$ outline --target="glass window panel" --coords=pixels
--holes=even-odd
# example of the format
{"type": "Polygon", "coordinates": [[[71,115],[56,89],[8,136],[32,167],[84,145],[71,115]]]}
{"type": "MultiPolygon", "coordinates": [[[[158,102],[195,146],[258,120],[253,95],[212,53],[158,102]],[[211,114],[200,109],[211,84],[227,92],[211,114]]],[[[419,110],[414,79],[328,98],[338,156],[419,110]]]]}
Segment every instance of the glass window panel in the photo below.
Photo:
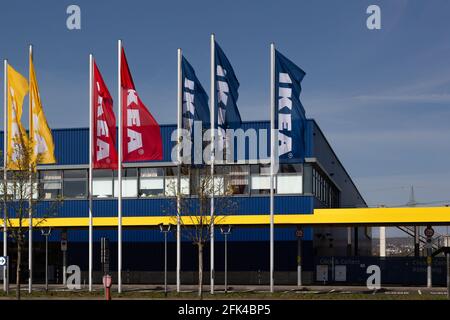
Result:
{"type": "MultiPolygon", "coordinates": [[[[166,177],[165,180],[165,195],[168,196],[176,196],[177,192],[177,177],[166,177]]],[[[180,177],[181,184],[180,185],[180,191],[182,195],[189,195],[190,190],[189,189],[189,179],[190,178],[182,176],[184,177],[180,177]]]]}
{"type": "Polygon", "coordinates": [[[201,177],[201,185],[198,187],[206,189],[204,190],[206,194],[210,194],[212,190],[213,191],[215,195],[223,195],[225,190],[224,183],[224,177],[222,176],[216,176],[218,175],[214,176],[214,183],[212,186],[210,177],[206,178],[205,177],[201,177]]]}
{"type": "Polygon", "coordinates": [[[112,170],[106,169],[96,169],[98,170],[93,170],[93,177],[95,181],[95,178],[112,178],[112,170]]]}
{"type": "Polygon", "coordinates": [[[140,184],[140,188],[143,189],[160,189],[162,190],[164,186],[164,179],[161,177],[156,177],[152,178],[141,178],[140,184]]]}
{"type": "Polygon", "coordinates": [[[42,198],[47,199],[54,199],[62,195],[62,171],[58,170],[45,170],[40,172],[41,182],[41,190],[42,198]]]}
{"type": "Polygon", "coordinates": [[[266,175],[270,175],[270,166],[261,166],[260,169],[260,173],[266,175]]]}
{"type": "MultiPolygon", "coordinates": [[[[24,198],[28,199],[30,192],[30,185],[27,181],[27,183],[23,183],[22,196],[20,190],[20,186],[21,184],[13,182],[7,182],[7,186],[6,188],[8,192],[8,195],[14,195],[14,199],[19,199],[24,198]]],[[[34,181],[33,186],[33,196],[32,194],[33,199],[37,199],[38,197],[39,192],[38,187],[38,183],[34,181]]],[[[0,194],[4,195],[3,194],[3,189],[4,185],[2,180],[0,183],[0,194]]]]}
{"type": "Polygon", "coordinates": [[[64,184],[64,197],[69,198],[85,198],[87,194],[87,185],[86,180],[70,180],[66,181],[65,179],[64,184]]]}
{"type": "Polygon", "coordinates": [[[265,194],[270,193],[270,176],[252,175],[251,178],[251,185],[252,193],[256,194],[260,193],[261,194],[265,194]]]}
{"type": "Polygon", "coordinates": [[[54,199],[61,195],[61,183],[59,182],[55,182],[53,183],[45,183],[43,187],[43,198],[46,199],[54,199]]]}
{"type": "Polygon", "coordinates": [[[247,194],[249,190],[249,166],[231,166],[228,174],[227,175],[227,191],[233,194],[247,194]]]}
{"type": "Polygon", "coordinates": [[[61,182],[46,182],[45,184],[44,182],[43,188],[46,190],[57,190],[61,189],[61,182]]]}
{"type": "Polygon", "coordinates": [[[64,170],[64,179],[86,179],[87,177],[87,170],[64,170]]]}
{"type": "Polygon", "coordinates": [[[214,179],[214,194],[219,195],[223,195],[225,191],[225,186],[224,182],[225,180],[223,176],[215,176],[214,179]]]}
{"type": "Polygon", "coordinates": [[[139,196],[144,197],[158,196],[162,196],[164,193],[164,178],[162,177],[156,177],[152,178],[140,178],[139,196]]]}
{"type": "Polygon", "coordinates": [[[44,170],[46,171],[41,171],[41,179],[46,180],[59,180],[62,178],[61,173],[61,171],[57,170],[44,170]]]}
{"type": "Polygon", "coordinates": [[[38,184],[39,183],[35,182],[32,184],[33,186],[32,190],[30,190],[30,183],[28,183],[26,184],[27,192],[28,195],[32,192],[33,195],[32,196],[33,199],[37,199],[38,197],[39,192],[38,188],[38,184]]]}
{"type": "Polygon", "coordinates": [[[139,171],[140,178],[139,185],[139,197],[145,197],[160,196],[164,195],[164,168],[141,168],[139,171]]]}
{"type": "Polygon", "coordinates": [[[280,167],[280,172],[283,173],[302,173],[302,165],[300,164],[281,164],[280,167]]]}
{"type": "Polygon", "coordinates": [[[110,178],[94,178],[93,181],[93,189],[92,193],[94,197],[95,197],[101,198],[112,197],[113,192],[113,188],[112,177],[110,178]]]}
{"type": "Polygon", "coordinates": [[[165,173],[166,171],[165,175],[168,176],[176,176],[177,174],[177,167],[168,167],[166,168],[165,169],[165,173]]]}
{"type": "Polygon", "coordinates": [[[140,177],[145,177],[143,178],[150,177],[164,176],[164,169],[162,168],[141,168],[140,171],[140,177]]]}
{"type": "Polygon", "coordinates": [[[87,195],[87,170],[82,169],[78,170],[64,170],[63,175],[64,178],[63,187],[64,198],[85,198],[87,195]]]}
{"type": "MultiPolygon", "coordinates": [[[[137,176],[133,176],[135,177],[123,177],[122,180],[122,197],[137,197],[137,191],[138,181],[137,176]]],[[[119,191],[118,193],[119,188],[118,179],[116,176],[114,179],[114,197],[118,197],[119,191]]]]}
{"type": "Polygon", "coordinates": [[[277,193],[280,194],[301,194],[303,191],[303,180],[301,175],[278,175],[277,178],[277,193]]]}

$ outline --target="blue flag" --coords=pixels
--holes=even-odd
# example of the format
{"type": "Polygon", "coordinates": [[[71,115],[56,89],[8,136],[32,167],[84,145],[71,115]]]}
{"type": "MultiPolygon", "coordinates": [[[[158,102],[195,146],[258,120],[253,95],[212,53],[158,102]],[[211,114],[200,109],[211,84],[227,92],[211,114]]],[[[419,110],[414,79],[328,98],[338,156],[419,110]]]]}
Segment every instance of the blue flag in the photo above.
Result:
{"type": "Polygon", "coordinates": [[[229,61],[222,50],[219,45],[215,41],[215,70],[216,92],[216,104],[215,108],[216,112],[216,116],[215,123],[220,135],[221,131],[225,135],[224,133],[226,129],[235,129],[241,127],[241,117],[237,106],[239,82],[236,77],[233,69],[229,61]]]}
{"type": "Polygon", "coordinates": [[[305,111],[300,100],[301,86],[301,82],[305,76],[305,72],[291,61],[277,51],[275,51],[275,124],[278,134],[278,155],[280,160],[300,159],[304,159],[305,155],[305,134],[306,120],[305,111]]]}
{"type": "Polygon", "coordinates": [[[198,79],[193,68],[186,59],[182,56],[182,89],[183,93],[182,106],[182,128],[188,130],[192,133],[193,129],[193,121],[201,121],[204,128],[208,128],[210,125],[210,114],[208,102],[208,96],[198,79]]]}

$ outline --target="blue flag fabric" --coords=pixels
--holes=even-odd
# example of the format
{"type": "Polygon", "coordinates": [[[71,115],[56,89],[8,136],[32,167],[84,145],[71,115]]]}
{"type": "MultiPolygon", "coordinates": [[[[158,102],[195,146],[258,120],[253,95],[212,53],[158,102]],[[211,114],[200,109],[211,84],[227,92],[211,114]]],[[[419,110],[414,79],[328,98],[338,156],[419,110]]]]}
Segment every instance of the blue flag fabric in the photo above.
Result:
{"type": "Polygon", "coordinates": [[[279,52],[275,50],[275,124],[278,134],[278,156],[281,162],[290,162],[287,160],[299,160],[303,161],[305,156],[305,134],[306,120],[305,111],[300,100],[301,86],[301,82],[305,76],[305,72],[291,61],[279,52]]]}
{"type": "Polygon", "coordinates": [[[217,42],[215,42],[215,68],[216,92],[217,96],[216,103],[216,116],[215,123],[220,131],[221,129],[225,130],[230,128],[235,129],[241,127],[241,117],[237,106],[239,82],[229,61],[217,42]]]}
{"type": "Polygon", "coordinates": [[[183,95],[182,104],[182,128],[188,130],[192,133],[193,129],[193,121],[201,121],[203,128],[208,128],[210,125],[210,114],[208,102],[208,96],[197,77],[193,68],[187,60],[182,56],[182,89],[183,95]]]}

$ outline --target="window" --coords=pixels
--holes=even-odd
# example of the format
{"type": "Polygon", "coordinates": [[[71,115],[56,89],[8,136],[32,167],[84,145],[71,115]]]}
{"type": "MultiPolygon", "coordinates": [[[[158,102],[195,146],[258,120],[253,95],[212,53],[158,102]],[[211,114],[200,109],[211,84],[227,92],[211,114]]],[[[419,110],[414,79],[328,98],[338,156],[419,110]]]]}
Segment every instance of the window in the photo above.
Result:
{"type": "Polygon", "coordinates": [[[225,179],[225,183],[224,187],[228,194],[248,194],[249,190],[249,185],[250,167],[246,165],[233,165],[231,166],[221,166],[217,167],[217,173],[222,173],[225,179]]]}
{"type": "MultiPolygon", "coordinates": [[[[8,176],[6,185],[6,189],[8,194],[8,199],[28,199],[31,191],[32,191],[32,198],[37,199],[39,195],[38,183],[36,180],[36,176],[32,177],[33,183],[33,188],[30,192],[30,185],[28,181],[23,181],[24,177],[19,178],[18,175],[21,175],[21,173],[8,171],[8,176]]],[[[4,192],[3,189],[5,185],[3,178],[3,170],[0,173],[0,193],[3,197],[4,192]]]]}
{"type": "Polygon", "coordinates": [[[251,168],[251,193],[254,194],[269,194],[270,192],[270,166],[264,166],[252,165],[251,168]]]}
{"type": "Polygon", "coordinates": [[[313,171],[313,193],[316,197],[319,200],[328,207],[336,208],[340,206],[339,198],[340,196],[339,190],[337,188],[329,178],[322,175],[318,170],[314,168],[313,171]]]}
{"type": "Polygon", "coordinates": [[[280,164],[280,173],[278,173],[276,178],[277,182],[277,194],[299,194],[303,193],[303,169],[301,164],[280,164]]]}
{"type": "MultiPolygon", "coordinates": [[[[138,185],[138,179],[137,175],[138,169],[136,168],[128,168],[122,170],[122,197],[137,197],[138,193],[137,189],[138,185]]],[[[114,171],[114,197],[118,197],[119,192],[118,175],[118,171],[114,171]]]]}
{"type": "Polygon", "coordinates": [[[113,181],[112,170],[94,170],[93,173],[93,189],[92,193],[93,197],[102,198],[112,197],[113,193],[113,181]]]}
{"type": "Polygon", "coordinates": [[[280,194],[301,194],[303,191],[303,179],[302,175],[296,175],[280,174],[278,175],[277,176],[277,193],[280,194]]]}
{"type": "Polygon", "coordinates": [[[86,198],[87,192],[87,170],[65,170],[63,173],[64,177],[63,188],[64,198],[72,198],[79,199],[86,198]]]}
{"type": "Polygon", "coordinates": [[[202,183],[198,186],[204,190],[200,190],[206,193],[205,194],[209,195],[212,191],[215,195],[224,195],[225,191],[224,182],[224,176],[220,175],[221,176],[215,175],[213,180],[213,184],[212,185],[212,180],[210,175],[207,176],[204,176],[200,177],[200,183],[202,183]]]}
{"type": "Polygon", "coordinates": [[[164,168],[142,168],[138,171],[140,172],[139,191],[139,196],[141,197],[164,196],[164,168]]]}
{"type": "MultiPolygon", "coordinates": [[[[177,192],[177,188],[178,176],[177,177],[178,167],[166,167],[166,173],[164,185],[165,193],[166,196],[176,196],[177,192]]],[[[180,185],[180,191],[182,195],[189,195],[190,190],[189,185],[189,168],[181,168],[180,185]]]]}
{"type": "Polygon", "coordinates": [[[46,199],[55,199],[62,195],[62,171],[58,170],[46,170],[40,172],[40,179],[42,187],[41,192],[41,198],[46,199]]]}

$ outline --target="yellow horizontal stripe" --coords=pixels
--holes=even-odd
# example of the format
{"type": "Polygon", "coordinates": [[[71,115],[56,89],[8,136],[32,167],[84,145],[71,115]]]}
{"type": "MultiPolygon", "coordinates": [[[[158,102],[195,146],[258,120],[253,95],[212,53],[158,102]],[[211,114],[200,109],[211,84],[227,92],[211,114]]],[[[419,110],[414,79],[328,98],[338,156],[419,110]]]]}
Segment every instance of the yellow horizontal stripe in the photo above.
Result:
{"type": "MultiPolygon", "coordinates": [[[[354,224],[367,225],[403,225],[450,224],[450,207],[422,207],[420,208],[359,208],[325,209],[315,209],[313,214],[276,214],[274,220],[275,224],[280,225],[350,225],[354,224]]],[[[81,228],[88,227],[90,220],[86,217],[60,217],[62,218],[33,219],[33,224],[35,227],[74,228],[81,228]]],[[[249,226],[268,225],[270,222],[270,216],[267,214],[263,215],[234,215],[216,218],[215,224],[220,225],[225,224],[249,226]]],[[[134,217],[122,217],[122,225],[125,227],[153,227],[161,224],[176,223],[175,217],[163,216],[136,216],[134,217]]],[[[92,219],[94,227],[116,227],[118,223],[117,217],[97,217],[92,219]]],[[[182,218],[184,225],[194,225],[198,218],[191,219],[186,216],[182,218]]],[[[13,227],[17,227],[19,222],[18,219],[11,219],[11,223],[13,227]]],[[[24,219],[21,224],[25,227],[28,226],[28,219],[24,219]]]]}

